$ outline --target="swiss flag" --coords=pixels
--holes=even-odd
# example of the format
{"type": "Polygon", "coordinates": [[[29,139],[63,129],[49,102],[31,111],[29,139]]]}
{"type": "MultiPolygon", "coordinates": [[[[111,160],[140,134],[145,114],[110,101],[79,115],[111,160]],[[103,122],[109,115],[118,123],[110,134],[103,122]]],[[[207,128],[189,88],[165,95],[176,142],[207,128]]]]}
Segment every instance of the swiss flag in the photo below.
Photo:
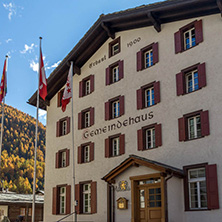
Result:
{"type": "Polygon", "coordinates": [[[62,111],[64,112],[66,109],[67,104],[69,103],[71,98],[72,98],[72,84],[73,68],[73,64],[71,61],[71,64],[68,75],[67,80],[64,91],[62,99],[62,111]]]}
{"type": "Polygon", "coordinates": [[[4,65],[2,77],[1,81],[0,90],[0,103],[1,103],[7,92],[7,83],[6,79],[7,65],[7,57],[4,64],[4,65]]]}
{"type": "Polygon", "coordinates": [[[45,72],[43,60],[41,48],[40,46],[40,51],[39,66],[39,94],[44,101],[45,99],[45,98],[47,95],[47,84],[45,72]]]}

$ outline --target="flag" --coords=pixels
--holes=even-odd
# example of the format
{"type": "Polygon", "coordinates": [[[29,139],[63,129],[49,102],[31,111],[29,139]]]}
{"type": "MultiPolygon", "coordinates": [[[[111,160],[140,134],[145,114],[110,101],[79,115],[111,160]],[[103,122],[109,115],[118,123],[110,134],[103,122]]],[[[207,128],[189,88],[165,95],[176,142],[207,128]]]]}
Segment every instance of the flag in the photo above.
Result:
{"type": "Polygon", "coordinates": [[[45,72],[43,60],[41,48],[41,45],[40,47],[40,51],[39,66],[39,94],[44,101],[45,99],[45,98],[47,95],[47,84],[45,72]]]}
{"type": "Polygon", "coordinates": [[[68,75],[67,80],[64,91],[62,99],[62,111],[64,112],[66,109],[67,104],[69,103],[71,98],[72,98],[72,83],[73,69],[72,62],[71,64],[68,75]]]}
{"type": "Polygon", "coordinates": [[[6,79],[7,65],[7,57],[5,60],[3,71],[1,82],[0,89],[0,103],[1,103],[7,92],[7,83],[6,79]]]}

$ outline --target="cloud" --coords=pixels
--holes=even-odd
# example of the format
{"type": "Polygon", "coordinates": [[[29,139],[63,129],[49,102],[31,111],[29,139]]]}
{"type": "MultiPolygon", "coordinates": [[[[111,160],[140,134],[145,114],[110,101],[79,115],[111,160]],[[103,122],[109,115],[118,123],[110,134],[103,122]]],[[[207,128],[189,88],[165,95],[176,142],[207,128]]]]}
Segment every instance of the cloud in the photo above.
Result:
{"type": "Polygon", "coordinates": [[[3,7],[7,10],[9,11],[8,18],[10,21],[12,17],[14,15],[16,15],[16,8],[15,3],[14,5],[11,1],[9,4],[4,4],[3,2],[3,7]]]}
{"type": "Polygon", "coordinates": [[[59,60],[59,61],[48,67],[45,68],[48,70],[53,69],[57,67],[58,67],[59,63],[60,65],[61,60],[59,60]]]}
{"type": "Polygon", "coordinates": [[[39,117],[46,119],[46,116],[47,112],[45,110],[39,109],[39,117]]]}
{"type": "Polygon", "coordinates": [[[5,40],[6,43],[8,43],[13,40],[9,38],[10,39],[5,40]]]}
{"type": "Polygon", "coordinates": [[[34,61],[33,59],[30,63],[30,67],[34,72],[38,72],[39,67],[39,63],[34,61]]]}
{"type": "Polygon", "coordinates": [[[20,51],[20,53],[24,54],[28,52],[31,53],[33,51],[34,47],[36,47],[33,42],[29,47],[26,43],[24,46],[24,50],[20,51]]]}

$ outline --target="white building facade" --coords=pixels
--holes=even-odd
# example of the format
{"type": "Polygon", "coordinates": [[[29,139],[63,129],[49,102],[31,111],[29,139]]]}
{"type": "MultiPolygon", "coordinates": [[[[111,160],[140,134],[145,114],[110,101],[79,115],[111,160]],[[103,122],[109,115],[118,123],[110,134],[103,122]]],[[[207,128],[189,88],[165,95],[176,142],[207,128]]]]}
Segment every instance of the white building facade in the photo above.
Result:
{"type": "MultiPolygon", "coordinates": [[[[101,16],[86,34],[49,77],[48,82],[48,94],[46,103],[41,101],[40,106],[47,111],[46,156],[45,182],[44,221],[56,221],[68,215],[63,221],[73,221],[74,201],[73,169],[75,169],[75,198],[78,204],[75,208],[78,221],[114,222],[197,222],[220,221],[222,217],[220,206],[222,199],[222,153],[221,149],[222,119],[220,115],[222,106],[221,93],[222,84],[221,51],[222,30],[221,21],[222,1],[210,0],[189,0],[185,1],[173,0],[145,6],[112,14],[101,16]],[[74,133],[71,129],[71,103],[63,113],[61,109],[61,99],[67,76],[70,61],[74,61],[73,98],[74,133]],[[72,148],[72,134],[74,134],[74,155],[72,148]]],[[[36,93],[28,102],[35,106],[36,93]]]]}

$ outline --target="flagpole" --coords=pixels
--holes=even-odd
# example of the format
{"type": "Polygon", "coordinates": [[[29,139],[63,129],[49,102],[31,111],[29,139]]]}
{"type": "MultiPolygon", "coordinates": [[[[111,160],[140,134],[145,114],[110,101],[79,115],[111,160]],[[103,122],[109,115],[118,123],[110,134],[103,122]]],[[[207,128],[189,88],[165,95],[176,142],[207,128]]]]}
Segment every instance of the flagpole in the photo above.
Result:
{"type": "MultiPolygon", "coordinates": [[[[35,222],[35,199],[36,183],[36,170],[37,154],[37,143],[38,127],[38,118],[39,102],[39,84],[40,80],[39,82],[40,76],[40,59],[42,58],[39,58],[39,67],[38,78],[38,82],[37,99],[37,103],[36,120],[36,124],[35,137],[35,141],[34,158],[34,170],[33,187],[33,194],[32,211],[32,222],[35,222]]],[[[40,41],[40,51],[41,49],[41,43],[42,37],[39,37],[40,41]]]]}
{"type": "Polygon", "coordinates": [[[73,107],[73,61],[71,61],[71,68],[72,72],[71,83],[72,96],[71,101],[71,110],[72,114],[71,112],[72,128],[72,145],[73,161],[73,199],[74,197],[73,203],[74,221],[75,222],[77,222],[77,216],[75,206],[75,161],[74,144],[74,124],[73,107]]]}
{"type": "Polygon", "coordinates": [[[6,54],[6,67],[4,71],[3,69],[3,73],[5,70],[5,72],[4,76],[5,74],[4,81],[5,81],[4,84],[4,90],[3,95],[4,93],[3,97],[2,110],[2,115],[1,126],[1,130],[0,145],[0,169],[1,167],[1,161],[2,145],[3,136],[4,128],[4,109],[5,99],[5,95],[6,91],[5,93],[6,81],[7,65],[8,60],[8,56],[6,54]]]}

